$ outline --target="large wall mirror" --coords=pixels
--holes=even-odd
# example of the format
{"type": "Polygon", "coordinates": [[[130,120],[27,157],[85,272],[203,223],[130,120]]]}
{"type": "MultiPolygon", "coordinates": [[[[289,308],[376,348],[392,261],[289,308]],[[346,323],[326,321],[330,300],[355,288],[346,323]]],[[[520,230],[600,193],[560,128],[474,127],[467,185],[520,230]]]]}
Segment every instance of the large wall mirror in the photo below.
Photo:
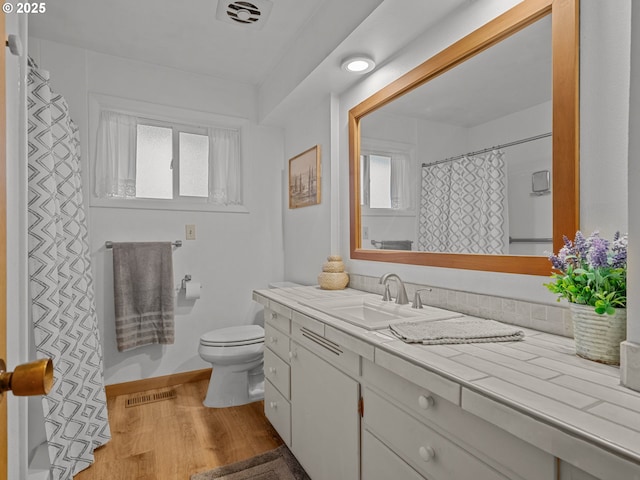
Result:
{"type": "Polygon", "coordinates": [[[351,229],[351,258],[501,272],[548,275],[551,269],[545,253],[560,249],[563,234],[572,238],[578,227],[579,212],[578,143],[578,0],[526,0],[431,58],[352,109],[349,116],[351,229]]]}

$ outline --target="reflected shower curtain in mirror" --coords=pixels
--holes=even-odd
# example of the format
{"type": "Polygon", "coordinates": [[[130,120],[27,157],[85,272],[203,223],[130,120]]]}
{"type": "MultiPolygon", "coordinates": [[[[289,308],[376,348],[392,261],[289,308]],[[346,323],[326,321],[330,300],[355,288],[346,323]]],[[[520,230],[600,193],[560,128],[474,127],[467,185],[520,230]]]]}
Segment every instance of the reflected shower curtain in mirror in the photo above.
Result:
{"type": "Polygon", "coordinates": [[[493,151],[482,155],[466,156],[460,159],[423,166],[419,224],[419,250],[433,252],[488,254],[504,254],[508,252],[507,176],[504,155],[501,151],[493,151]]]}
{"type": "Polygon", "coordinates": [[[52,357],[54,366],[54,384],[50,393],[42,398],[49,455],[51,463],[49,479],[72,480],[74,474],[93,463],[93,450],[110,439],[103,374],[103,360],[96,313],[86,222],[82,194],[78,129],[71,119],[65,99],[50,89],[48,72],[33,66],[31,61],[28,76],[28,233],[29,248],[30,306],[37,357],[52,357]]]}

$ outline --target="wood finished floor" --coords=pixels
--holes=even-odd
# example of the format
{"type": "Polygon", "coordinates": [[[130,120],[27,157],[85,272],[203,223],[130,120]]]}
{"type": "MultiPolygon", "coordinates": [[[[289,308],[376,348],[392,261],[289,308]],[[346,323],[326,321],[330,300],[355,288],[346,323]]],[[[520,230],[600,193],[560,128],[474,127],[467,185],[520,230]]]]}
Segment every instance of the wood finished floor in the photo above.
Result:
{"type": "MultiPolygon", "coordinates": [[[[95,464],[76,475],[73,480],[188,480],[190,475],[242,460],[278,447],[283,442],[263,414],[263,402],[222,409],[210,409],[201,405],[206,393],[208,380],[175,386],[177,398],[126,408],[125,403],[129,395],[122,395],[107,399],[112,438],[109,443],[95,451],[95,464]]],[[[167,388],[144,392],[151,393],[160,392],[167,388]]]]}

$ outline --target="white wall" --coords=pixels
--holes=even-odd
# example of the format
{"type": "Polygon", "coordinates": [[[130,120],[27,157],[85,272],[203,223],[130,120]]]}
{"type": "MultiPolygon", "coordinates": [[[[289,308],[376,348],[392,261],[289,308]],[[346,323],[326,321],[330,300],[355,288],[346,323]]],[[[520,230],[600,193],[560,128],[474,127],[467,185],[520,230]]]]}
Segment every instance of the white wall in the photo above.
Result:
{"type": "Polygon", "coordinates": [[[626,178],[628,171],[628,132],[629,113],[631,0],[618,0],[614,2],[603,2],[599,0],[581,0],[580,65],[581,80],[580,89],[580,140],[581,166],[580,173],[581,229],[586,233],[598,230],[609,239],[617,229],[625,233],[628,228],[627,205],[628,192],[626,178]]]}
{"type": "Polygon", "coordinates": [[[244,152],[245,173],[248,177],[244,201],[250,213],[195,212],[105,208],[89,208],[89,229],[96,290],[96,301],[104,348],[105,382],[110,384],[208,367],[200,358],[197,351],[200,334],[215,328],[260,322],[259,308],[251,299],[251,289],[266,287],[269,282],[283,277],[283,261],[280,207],[281,178],[280,171],[283,155],[282,132],[278,129],[256,125],[257,101],[255,87],[101,54],[39,39],[31,39],[31,53],[42,68],[50,70],[53,88],[67,98],[72,116],[80,128],[84,170],[88,165],[88,93],[97,93],[175,107],[243,118],[250,120],[248,152],[244,152]],[[105,241],[162,241],[183,239],[183,247],[174,251],[174,279],[177,288],[186,273],[203,285],[201,299],[188,304],[177,297],[174,345],[151,345],[124,352],[116,351],[113,298],[112,253],[104,247],[105,241]],[[185,241],[185,224],[196,224],[197,240],[185,241]]]}
{"type": "Polygon", "coordinates": [[[284,184],[281,206],[284,225],[284,274],[286,280],[304,284],[317,284],[317,277],[327,256],[337,252],[331,252],[331,209],[332,201],[336,201],[331,194],[332,159],[331,124],[332,100],[327,96],[317,105],[304,105],[288,118],[285,128],[285,145],[283,159],[280,169],[284,184]],[[289,210],[287,193],[288,179],[288,160],[315,145],[320,145],[321,153],[321,204],[289,210]]]}
{"type": "MultiPolygon", "coordinates": [[[[582,31],[581,66],[581,114],[582,120],[581,143],[581,226],[587,232],[598,228],[607,236],[617,229],[627,230],[626,176],[627,172],[625,149],[628,118],[628,77],[629,1],[617,2],[614,9],[611,4],[594,0],[584,0],[581,4],[582,31]]],[[[473,3],[420,37],[406,49],[340,97],[340,117],[341,195],[348,199],[348,111],[392,80],[517,3],[486,0],[473,3]]],[[[544,277],[414,266],[350,260],[347,265],[350,272],[376,276],[388,271],[396,271],[404,280],[449,288],[554,304],[556,299],[542,285],[544,277]]],[[[349,250],[349,216],[348,203],[344,201],[341,216],[343,253],[349,250]]]]}
{"type": "MultiPolygon", "coordinates": [[[[640,7],[637,3],[632,10],[632,19],[631,70],[631,76],[635,81],[631,82],[630,107],[628,182],[629,190],[628,206],[629,210],[629,233],[631,240],[629,245],[628,296],[628,312],[627,337],[630,342],[640,345],[640,240],[640,188],[637,188],[640,183],[640,7]]],[[[640,388],[640,378],[634,378],[635,388],[640,388]]],[[[635,358],[634,365],[639,365],[640,359],[635,358]]]]}

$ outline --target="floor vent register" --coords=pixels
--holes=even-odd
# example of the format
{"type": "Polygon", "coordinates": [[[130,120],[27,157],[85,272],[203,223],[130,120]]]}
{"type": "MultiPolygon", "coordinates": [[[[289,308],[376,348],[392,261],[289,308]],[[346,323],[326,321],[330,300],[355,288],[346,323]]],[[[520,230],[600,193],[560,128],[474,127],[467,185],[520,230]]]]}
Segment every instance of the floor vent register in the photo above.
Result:
{"type": "Polygon", "coordinates": [[[126,400],[125,408],[127,408],[141,405],[161,401],[174,399],[178,396],[176,390],[172,389],[173,390],[169,390],[151,394],[139,394],[133,395],[126,400]]]}

